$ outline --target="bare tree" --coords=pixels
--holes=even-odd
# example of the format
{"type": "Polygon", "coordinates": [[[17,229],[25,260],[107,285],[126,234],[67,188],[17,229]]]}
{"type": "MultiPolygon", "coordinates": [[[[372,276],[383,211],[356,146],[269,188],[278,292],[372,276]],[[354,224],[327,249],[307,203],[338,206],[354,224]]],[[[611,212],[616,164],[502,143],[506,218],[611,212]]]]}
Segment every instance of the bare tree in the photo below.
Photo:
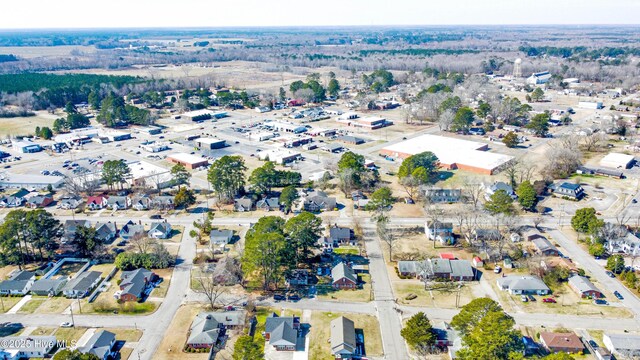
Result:
{"type": "Polygon", "coordinates": [[[147,237],[144,233],[140,233],[131,238],[130,243],[140,253],[146,254],[150,252],[153,248],[157,241],[154,239],[147,237]]]}
{"type": "Polygon", "coordinates": [[[389,222],[389,218],[384,214],[379,216],[376,222],[376,232],[381,241],[382,241],[386,244],[388,249],[389,261],[393,261],[393,251],[396,245],[395,241],[396,239],[392,231],[388,228],[389,222]]]}
{"type": "Polygon", "coordinates": [[[441,131],[449,131],[450,127],[453,123],[455,116],[454,112],[452,110],[448,109],[441,113],[438,118],[438,125],[441,131]]]}
{"type": "Polygon", "coordinates": [[[462,189],[463,195],[466,200],[473,205],[473,209],[477,209],[480,201],[484,193],[484,188],[482,183],[479,179],[465,178],[465,179],[462,185],[462,189]]]}

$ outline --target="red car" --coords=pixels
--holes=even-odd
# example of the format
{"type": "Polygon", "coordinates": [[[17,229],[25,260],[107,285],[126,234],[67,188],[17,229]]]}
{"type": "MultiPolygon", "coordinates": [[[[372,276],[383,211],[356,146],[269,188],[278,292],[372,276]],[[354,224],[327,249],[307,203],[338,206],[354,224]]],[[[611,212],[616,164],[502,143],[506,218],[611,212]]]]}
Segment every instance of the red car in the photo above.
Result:
{"type": "Polygon", "coordinates": [[[545,303],[556,303],[556,300],[552,298],[543,298],[543,300],[541,300],[545,303]]]}

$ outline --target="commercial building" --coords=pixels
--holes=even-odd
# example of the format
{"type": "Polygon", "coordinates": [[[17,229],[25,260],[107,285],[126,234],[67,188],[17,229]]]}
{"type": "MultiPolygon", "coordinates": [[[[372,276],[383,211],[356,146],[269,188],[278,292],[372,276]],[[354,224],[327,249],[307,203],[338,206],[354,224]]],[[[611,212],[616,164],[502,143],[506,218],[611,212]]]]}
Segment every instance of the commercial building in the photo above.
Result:
{"type": "Polygon", "coordinates": [[[226,147],[226,142],[227,141],[214,138],[199,138],[195,140],[196,147],[202,150],[205,149],[209,150],[218,149],[226,147]]]}
{"type": "Polygon", "coordinates": [[[23,140],[25,141],[20,141],[12,142],[12,147],[13,149],[22,153],[34,153],[42,151],[42,147],[40,145],[27,140],[23,140]]]}
{"type": "Polygon", "coordinates": [[[578,103],[578,107],[580,108],[596,110],[604,108],[603,107],[603,103],[601,102],[594,102],[582,101],[578,103]]]}
{"type": "Polygon", "coordinates": [[[307,131],[307,127],[291,123],[273,121],[263,124],[268,128],[274,131],[287,132],[297,134],[303,133],[307,131]]]}
{"type": "Polygon", "coordinates": [[[170,162],[176,164],[180,164],[191,170],[201,167],[207,166],[209,164],[207,159],[202,157],[193,155],[186,153],[178,153],[170,155],[165,159],[170,162]]]}
{"type": "Polygon", "coordinates": [[[198,110],[192,111],[182,114],[182,117],[187,120],[196,121],[200,121],[209,120],[213,118],[215,113],[213,111],[205,109],[201,109],[203,110],[198,110]]]}
{"type": "Polygon", "coordinates": [[[135,161],[128,163],[130,170],[130,177],[128,180],[130,185],[142,187],[146,186],[155,189],[169,187],[172,177],[169,170],[160,166],[144,161],[135,161]]]}
{"type": "Polygon", "coordinates": [[[170,149],[169,145],[167,144],[168,143],[151,141],[143,144],[140,147],[144,150],[148,152],[155,153],[165,151],[170,149]]]}
{"type": "Polygon", "coordinates": [[[534,73],[526,80],[528,84],[537,85],[544,84],[548,82],[551,78],[552,76],[547,70],[543,72],[534,73]]]}
{"type": "Polygon", "coordinates": [[[50,184],[53,189],[63,186],[64,178],[60,176],[50,176],[38,175],[18,174],[6,173],[1,175],[0,176],[0,187],[9,188],[43,189],[47,188],[50,184]]]}
{"type": "Polygon", "coordinates": [[[447,169],[459,169],[489,175],[496,173],[514,158],[511,156],[488,152],[488,144],[453,138],[427,134],[403,141],[386,147],[381,150],[381,154],[389,156],[403,159],[416,154],[429,151],[435,154],[439,158],[440,167],[447,169]]]}
{"type": "Polygon", "coordinates": [[[261,132],[259,133],[253,133],[249,135],[249,137],[251,140],[260,141],[265,141],[273,138],[277,136],[274,133],[270,132],[261,132]]]}
{"type": "Polygon", "coordinates": [[[354,113],[349,113],[339,117],[337,121],[346,125],[360,128],[364,128],[369,130],[373,130],[381,128],[388,126],[393,125],[393,122],[381,117],[377,117],[357,118],[357,114],[355,118],[343,117],[346,115],[354,113]]]}
{"type": "Polygon", "coordinates": [[[285,164],[293,161],[299,158],[301,154],[297,152],[285,149],[271,149],[273,150],[263,151],[258,153],[258,158],[261,160],[268,160],[274,162],[278,164],[285,164]]]}
{"type": "Polygon", "coordinates": [[[604,167],[610,168],[621,169],[626,169],[630,168],[635,160],[634,156],[621,153],[609,153],[600,161],[600,165],[604,167]]]}

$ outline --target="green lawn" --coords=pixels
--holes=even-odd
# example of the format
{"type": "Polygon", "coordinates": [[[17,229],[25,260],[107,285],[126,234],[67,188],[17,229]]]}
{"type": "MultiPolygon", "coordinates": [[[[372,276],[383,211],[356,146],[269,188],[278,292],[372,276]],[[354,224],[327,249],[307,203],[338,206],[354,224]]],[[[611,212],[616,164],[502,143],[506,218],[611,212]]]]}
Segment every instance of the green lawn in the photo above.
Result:
{"type": "Polygon", "coordinates": [[[21,300],[22,297],[10,297],[2,296],[0,299],[2,305],[0,305],[0,313],[4,313],[8,311],[21,300]]]}

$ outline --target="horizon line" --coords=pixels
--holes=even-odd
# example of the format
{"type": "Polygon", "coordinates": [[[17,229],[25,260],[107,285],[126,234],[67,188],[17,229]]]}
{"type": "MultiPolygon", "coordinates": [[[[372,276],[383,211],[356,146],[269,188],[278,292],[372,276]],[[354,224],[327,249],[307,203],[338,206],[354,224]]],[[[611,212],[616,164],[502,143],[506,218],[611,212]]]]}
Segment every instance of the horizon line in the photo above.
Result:
{"type": "Polygon", "coordinates": [[[554,27],[558,28],[581,27],[636,27],[640,28],[640,23],[633,24],[629,23],[624,24],[606,23],[588,24],[590,23],[578,24],[552,24],[530,23],[522,23],[486,24],[479,23],[475,24],[391,24],[369,25],[360,24],[326,25],[261,25],[257,26],[243,25],[201,26],[146,26],[142,27],[132,26],[110,27],[52,27],[6,28],[0,27],[0,32],[7,31],[19,32],[36,31],[61,31],[65,32],[94,30],[199,30],[208,30],[249,29],[306,29],[323,28],[328,29],[332,28],[336,29],[345,28],[432,28],[453,27],[501,27],[505,26],[512,27],[554,27]]]}

